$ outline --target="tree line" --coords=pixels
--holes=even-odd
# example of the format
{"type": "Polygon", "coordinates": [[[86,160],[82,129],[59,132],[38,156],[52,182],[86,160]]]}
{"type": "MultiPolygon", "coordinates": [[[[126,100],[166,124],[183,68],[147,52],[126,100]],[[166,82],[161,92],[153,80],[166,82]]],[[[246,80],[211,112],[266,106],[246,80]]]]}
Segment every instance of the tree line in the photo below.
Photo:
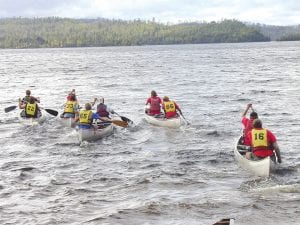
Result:
{"type": "Polygon", "coordinates": [[[250,24],[249,26],[253,27],[265,36],[269,37],[271,40],[272,41],[300,41],[300,25],[288,26],[277,26],[273,25],[255,24],[250,24]]]}
{"type": "Polygon", "coordinates": [[[133,20],[129,21],[104,19],[100,18],[96,19],[75,19],[52,17],[46,18],[10,18],[0,19],[0,48],[37,48],[84,47],[115,46],[150,45],[185,44],[214,43],[256,42],[266,41],[270,41],[270,37],[263,34],[255,27],[247,25],[237,20],[223,20],[219,22],[211,22],[171,24],[163,24],[153,21],[133,20]]]}

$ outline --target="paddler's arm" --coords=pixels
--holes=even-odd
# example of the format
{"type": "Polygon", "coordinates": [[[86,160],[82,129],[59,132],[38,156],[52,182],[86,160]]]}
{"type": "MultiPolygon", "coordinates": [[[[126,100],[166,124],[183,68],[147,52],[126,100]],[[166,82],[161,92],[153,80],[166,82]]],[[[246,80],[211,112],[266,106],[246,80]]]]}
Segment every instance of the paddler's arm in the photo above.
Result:
{"type": "Polygon", "coordinates": [[[20,109],[24,109],[26,104],[19,98],[19,107],[20,109]]]}
{"type": "Polygon", "coordinates": [[[281,157],[281,153],[278,145],[276,141],[275,143],[274,141],[273,146],[277,157],[278,163],[281,163],[282,162],[281,157]]]}
{"type": "Polygon", "coordinates": [[[253,104],[249,103],[246,108],[242,115],[242,117],[245,117],[250,107],[252,107],[252,105],[253,104]]]}

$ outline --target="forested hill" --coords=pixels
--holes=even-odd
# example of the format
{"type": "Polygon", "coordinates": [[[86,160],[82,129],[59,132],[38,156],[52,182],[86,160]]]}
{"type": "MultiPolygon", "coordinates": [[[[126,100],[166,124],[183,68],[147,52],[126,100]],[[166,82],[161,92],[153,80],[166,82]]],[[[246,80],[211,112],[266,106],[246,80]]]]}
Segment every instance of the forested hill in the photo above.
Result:
{"type": "Polygon", "coordinates": [[[293,41],[300,40],[300,25],[288,26],[277,26],[273,25],[255,24],[251,24],[248,26],[252,27],[260,32],[266,36],[270,37],[271,41],[293,41]]]}
{"type": "Polygon", "coordinates": [[[100,19],[71,19],[50,17],[52,18],[18,18],[0,19],[0,48],[38,48],[47,47],[51,48],[60,47],[83,47],[106,46],[156,45],[169,44],[219,43],[249,42],[270,41],[269,37],[265,36],[256,29],[236,20],[224,20],[220,22],[186,23],[173,25],[169,25],[148,21],[135,20],[131,21],[100,19]]]}

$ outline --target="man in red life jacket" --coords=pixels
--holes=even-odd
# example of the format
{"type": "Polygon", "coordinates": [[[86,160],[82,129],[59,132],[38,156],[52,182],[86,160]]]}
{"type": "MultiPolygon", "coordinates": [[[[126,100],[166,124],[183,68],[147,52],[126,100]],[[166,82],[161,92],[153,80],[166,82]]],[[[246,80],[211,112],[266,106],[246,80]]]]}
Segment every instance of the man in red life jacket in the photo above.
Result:
{"type": "Polygon", "coordinates": [[[180,113],[181,115],[181,110],[178,105],[177,105],[175,101],[171,101],[167,96],[164,96],[163,101],[162,107],[165,113],[165,117],[168,118],[170,118],[178,116],[177,111],[176,113],[177,109],[180,113]]]}
{"type": "Polygon", "coordinates": [[[248,104],[245,110],[242,115],[242,121],[241,121],[243,125],[244,129],[243,130],[243,142],[245,145],[245,137],[247,136],[248,132],[252,130],[253,126],[253,121],[258,118],[258,114],[254,111],[253,110],[250,114],[250,118],[247,118],[246,115],[250,107],[251,108],[252,108],[252,104],[248,104]]]}
{"type": "Polygon", "coordinates": [[[154,90],[152,91],[151,92],[151,97],[148,98],[146,102],[146,105],[150,104],[150,108],[146,110],[146,113],[153,116],[155,115],[159,115],[161,112],[161,106],[162,102],[160,97],[158,97],[156,92],[154,90]]]}
{"type": "Polygon", "coordinates": [[[255,119],[253,122],[253,129],[249,132],[248,133],[246,137],[246,145],[250,145],[252,148],[252,152],[247,152],[246,154],[246,158],[251,159],[257,159],[264,158],[270,156],[272,157],[276,155],[274,155],[274,151],[275,151],[278,162],[279,163],[281,163],[281,156],[280,149],[279,149],[275,135],[270,131],[264,128],[262,128],[262,123],[260,119],[255,119]]]}
{"type": "Polygon", "coordinates": [[[104,98],[100,98],[99,100],[99,104],[97,106],[97,114],[101,117],[105,117],[110,118],[109,116],[110,112],[112,114],[114,114],[114,110],[113,110],[110,108],[105,104],[104,103],[104,98]]]}

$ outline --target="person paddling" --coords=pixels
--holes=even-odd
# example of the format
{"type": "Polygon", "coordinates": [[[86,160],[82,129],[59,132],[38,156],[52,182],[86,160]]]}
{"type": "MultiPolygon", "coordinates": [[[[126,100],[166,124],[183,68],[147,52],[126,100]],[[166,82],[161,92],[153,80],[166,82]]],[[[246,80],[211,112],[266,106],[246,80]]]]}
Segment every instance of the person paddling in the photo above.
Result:
{"type": "Polygon", "coordinates": [[[98,119],[104,121],[111,122],[111,120],[107,118],[100,117],[97,113],[92,112],[92,106],[90,103],[86,103],[85,105],[85,109],[83,110],[79,110],[79,114],[78,112],[75,117],[75,122],[79,122],[79,123],[78,127],[81,129],[93,129],[91,128],[97,129],[96,125],[94,128],[93,124],[93,121],[98,119]]]}
{"type": "Polygon", "coordinates": [[[246,143],[245,142],[245,138],[249,132],[250,131],[252,130],[253,126],[253,121],[258,118],[258,113],[253,110],[252,105],[253,104],[249,103],[246,108],[242,115],[242,119],[241,121],[243,125],[244,129],[243,130],[243,138],[244,139],[240,140],[244,142],[240,144],[246,143]],[[247,113],[250,108],[252,108],[253,111],[250,114],[250,118],[248,118],[246,117],[247,113]]]}
{"type": "Polygon", "coordinates": [[[40,110],[37,103],[36,102],[36,98],[32,97],[29,97],[29,101],[26,101],[26,102],[20,99],[19,100],[19,107],[20,109],[24,109],[21,113],[21,117],[32,118],[36,118],[40,117],[40,110]]]}
{"type": "Polygon", "coordinates": [[[67,97],[67,101],[75,98],[75,101],[77,101],[76,92],[75,94],[75,89],[73,89],[68,93],[67,97]]]}
{"type": "Polygon", "coordinates": [[[161,107],[162,101],[160,97],[158,97],[156,91],[152,90],[151,93],[151,97],[148,98],[146,102],[146,107],[149,103],[150,107],[150,108],[146,110],[146,112],[148,115],[152,115],[153,116],[161,114],[161,107]]]}
{"type": "Polygon", "coordinates": [[[75,94],[71,94],[70,97],[66,98],[68,99],[66,103],[64,105],[64,111],[61,115],[62,118],[75,118],[75,114],[77,113],[79,107],[77,102],[75,94]]]}
{"type": "Polygon", "coordinates": [[[29,102],[30,98],[31,97],[33,98],[35,102],[40,103],[40,99],[33,96],[31,96],[31,95],[31,91],[30,90],[26,90],[26,94],[24,98],[23,97],[22,102],[27,103],[25,102],[29,102]]]}
{"type": "Polygon", "coordinates": [[[99,101],[100,102],[97,106],[97,113],[100,117],[104,117],[111,118],[108,116],[111,114],[109,113],[114,114],[114,110],[113,110],[110,108],[105,104],[104,103],[104,98],[100,98],[99,101]]]}
{"type": "Polygon", "coordinates": [[[253,129],[249,132],[248,133],[245,140],[245,144],[251,146],[253,151],[251,152],[247,152],[246,154],[246,158],[256,160],[270,156],[270,157],[274,159],[276,155],[278,163],[282,163],[281,157],[281,153],[277,143],[277,140],[275,136],[270,130],[263,128],[262,127],[262,123],[260,119],[255,119],[253,122],[253,129]]]}
{"type": "Polygon", "coordinates": [[[165,117],[168,119],[169,118],[176,117],[178,116],[177,111],[179,111],[181,115],[182,113],[180,108],[175,101],[172,101],[168,98],[170,97],[164,96],[163,101],[162,107],[165,113],[165,117]]]}

